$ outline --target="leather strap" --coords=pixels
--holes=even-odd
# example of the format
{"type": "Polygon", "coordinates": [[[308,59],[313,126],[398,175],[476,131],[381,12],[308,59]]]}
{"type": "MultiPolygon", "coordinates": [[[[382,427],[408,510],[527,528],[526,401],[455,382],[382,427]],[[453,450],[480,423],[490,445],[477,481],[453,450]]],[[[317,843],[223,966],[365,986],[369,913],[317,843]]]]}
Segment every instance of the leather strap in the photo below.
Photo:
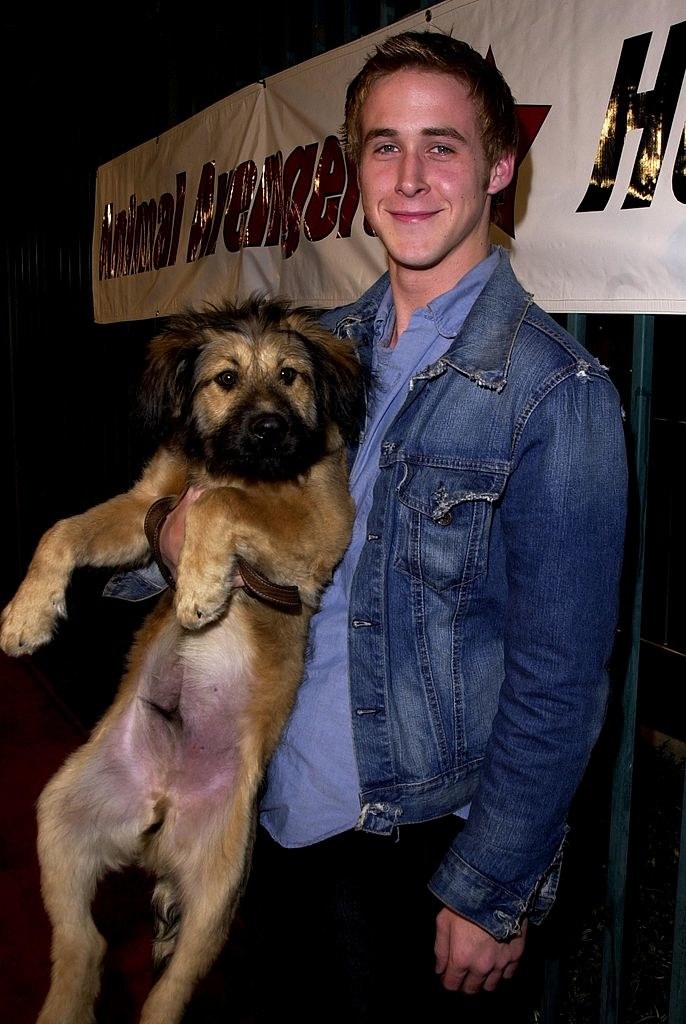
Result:
{"type": "MultiPolygon", "coordinates": [[[[298,586],[277,584],[261,573],[250,563],[241,556],[236,556],[236,562],[244,584],[243,588],[249,596],[289,614],[299,614],[303,611],[298,586]]],[[[171,589],[177,589],[174,577],[162,559],[159,544],[159,537],[162,526],[168,514],[180,500],[180,496],[165,496],[155,501],[147,511],[144,522],[144,530],[154,558],[165,580],[171,589]]]]}
{"type": "Polygon", "coordinates": [[[236,562],[242,577],[245,591],[251,596],[283,611],[293,614],[299,614],[302,610],[302,603],[297,586],[276,584],[258,571],[253,565],[240,556],[236,556],[236,562]]]}
{"type": "Polygon", "coordinates": [[[159,546],[159,537],[161,528],[167,516],[179,500],[179,496],[166,496],[156,500],[149,508],[144,519],[144,531],[154,558],[165,581],[172,590],[176,590],[176,584],[172,574],[164,562],[162,558],[159,546]]]}

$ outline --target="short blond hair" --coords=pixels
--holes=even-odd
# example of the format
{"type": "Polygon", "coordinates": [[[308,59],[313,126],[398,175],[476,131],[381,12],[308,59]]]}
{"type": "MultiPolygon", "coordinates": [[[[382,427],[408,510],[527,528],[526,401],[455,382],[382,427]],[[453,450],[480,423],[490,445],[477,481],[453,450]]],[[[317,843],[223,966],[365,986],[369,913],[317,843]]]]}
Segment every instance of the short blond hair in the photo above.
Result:
{"type": "Polygon", "coordinates": [[[420,32],[403,32],[387,38],[377,46],[346,90],[345,119],[341,132],[341,139],[347,153],[355,164],[359,164],[362,148],[362,110],[372,86],[381,78],[401,70],[418,69],[451,75],[465,84],[476,106],[481,122],[481,134],[484,151],[489,166],[493,167],[504,154],[516,153],[519,133],[515,102],[509,87],[499,70],[467,43],[442,32],[432,30],[420,32]]]}

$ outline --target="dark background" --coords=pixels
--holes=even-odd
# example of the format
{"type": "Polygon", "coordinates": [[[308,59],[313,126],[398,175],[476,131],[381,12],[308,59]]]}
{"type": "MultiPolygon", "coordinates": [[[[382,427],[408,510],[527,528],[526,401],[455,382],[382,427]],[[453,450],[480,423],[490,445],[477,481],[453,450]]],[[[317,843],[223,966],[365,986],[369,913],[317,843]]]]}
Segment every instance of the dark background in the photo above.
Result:
{"type": "MultiPolygon", "coordinates": [[[[0,65],[2,108],[2,286],[0,290],[0,453],[3,468],[1,500],[4,542],[0,556],[0,608],[11,597],[44,530],[58,518],[76,513],[129,487],[142,467],[145,445],[132,416],[134,393],[153,321],[95,325],[92,312],[90,255],[96,168],[250,83],[414,13],[427,4],[360,0],[295,0],[285,3],[183,5],[173,0],[125,0],[115,5],[64,5],[45,12],[34,5],[0,13],[4,58],[0,65]]],[[[3,665],[0,717],[4,828],[0,843],[0,921],[9,935],[0,947],[6,982],[33,1009],[47,985],[47,930],[40,906],[34,848],[33,802],[43,783],[113,698],[132,631],[149,608],[100,598],[108,572],[79,571],[68,594],[69,614],[52,644],[31,658],[3,665]]],[[[684,594],[686,548],[681,498],[686,432],[686,335],[682,316],[656,316],[646,516],[647,526],[638,699],[641,730],[686,740],[686,612],[684,594]]],[[[681,781],[640,748],[635,767],[635,872],[626,889],[633,953],[632,996],[640,1004],[627,1023],[663,1020],[671,949],[681,781]]],[[[556,920],[541,936],[548,959],[573,951],[566,968],[575,1006],[564,1019],[573,1024],[594,1020],[606,904],[607,833],[610,802],[607,775],[616,760],[616,713],[585,781],[556,920]]],[[[626,315],[587,316],[586,343],[608,366],[629,410],[632,394],[634,331],[641,321],[626,315]]],[[[630,533],[621,641],[629,640],[635,535],[630,533]]],[[[618,697],[626,665],[626,642],[619,643],[615,672],[618,697]]],[[[10,999],[7,1019],[20,1024],[36,1017],[12,1012],[10,999]]],[[[113,908],[127,906],[115,892],[113,908]]]]}

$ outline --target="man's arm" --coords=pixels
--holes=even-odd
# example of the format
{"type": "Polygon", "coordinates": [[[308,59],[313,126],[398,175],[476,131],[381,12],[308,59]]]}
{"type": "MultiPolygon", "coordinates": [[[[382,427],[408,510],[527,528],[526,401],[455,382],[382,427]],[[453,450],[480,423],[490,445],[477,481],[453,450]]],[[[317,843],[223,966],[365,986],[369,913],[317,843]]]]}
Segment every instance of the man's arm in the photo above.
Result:
{"type": "MultiPolygon", "coordinates": [[[[609,691],[608,663],[615,638],[624,536],[627,483],[626,449],[618,397],[610,384],[596,374],[575,374],[557,385],[531,413],[516,452],[516,462],[499,515],[507,553],[508,600],[504,643],[504,676],[498,708],[469,817],[431,881],[431,889],[445,905],[502,942],[517,937],[525,920],[541,921],[553,904],[565,836],[567,814],[604,721],[609,691]]],[[[452,934],[459,943],[468,929],[451,923],[449,967],[454,973],[452,934]]],[[[470,942],[476,967],[480,937],[470,942]]],[[[445,958],[445,939],[438,944],[445,958]]]]}

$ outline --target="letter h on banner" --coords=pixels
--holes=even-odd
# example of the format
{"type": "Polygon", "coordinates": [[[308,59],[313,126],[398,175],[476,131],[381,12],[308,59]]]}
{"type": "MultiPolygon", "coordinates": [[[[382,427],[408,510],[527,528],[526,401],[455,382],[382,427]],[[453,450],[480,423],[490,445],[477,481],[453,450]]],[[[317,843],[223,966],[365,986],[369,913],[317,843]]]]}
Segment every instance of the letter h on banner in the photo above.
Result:
{"type": "MultiPolygon", "coordinates": [[[[671,26],[654,88],[650,92],[638,93],[638,86],[652,35],[647,33],[625,40],[605,117],[589,186],[577,212],[599,211],[605,209],[613,190],[626,136],[633,129],[642,128],[642,136],[628,189],[622,205],[623,209],[650,206],[662,165],[686,68],[686,21],[671,26]]],[[[686,128],[683,128],[672,177],[672,187],[675,198],[681,203],[686,203],[686,128]]]]}

